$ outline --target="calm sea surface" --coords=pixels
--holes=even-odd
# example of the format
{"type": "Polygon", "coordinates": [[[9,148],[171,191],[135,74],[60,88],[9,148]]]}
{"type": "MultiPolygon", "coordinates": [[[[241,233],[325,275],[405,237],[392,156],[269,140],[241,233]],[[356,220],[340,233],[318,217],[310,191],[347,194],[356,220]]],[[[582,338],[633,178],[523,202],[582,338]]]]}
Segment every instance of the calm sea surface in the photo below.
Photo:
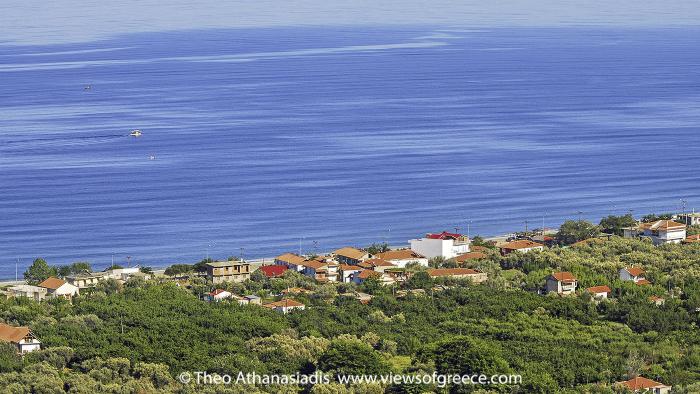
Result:
{"type": "Polygon", "coordinates": [[[597,220],[602,214],[680,210],[681,199],[700,210],[700,30],[530,29],[459,30],[416,27],[399,29],[327,28],[224,30],[130,35],[99,42],[45,46],[0,46],[0,277],[14,277],[16,260],[21,271],[38,255],[57,265],[85,259],[99,268],[115,260],[156,266],[229,256],[262,257],[302,248],[303,252],[386,241],[396,245],[428,231],[471,227],[471,234],[497,234],[529,227],[551,226],[578,216],[597,220]],[[140,139],[127,136],[132,129],[143,130],[140,139]]]}

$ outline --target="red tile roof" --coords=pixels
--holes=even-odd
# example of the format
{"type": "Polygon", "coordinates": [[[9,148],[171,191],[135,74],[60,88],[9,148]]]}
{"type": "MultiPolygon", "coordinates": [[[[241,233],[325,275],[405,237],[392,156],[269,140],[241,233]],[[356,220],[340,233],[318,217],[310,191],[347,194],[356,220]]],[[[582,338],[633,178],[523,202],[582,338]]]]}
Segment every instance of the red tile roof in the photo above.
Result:
{"type": "Polygon", "coordinates": [[[57,289],[66,283],[66,282],[58,278],[53,277],[49,277],[38,285],[40,287],[55,290],[57,289]]]}
{"type": "Polygon", "coordinates": [[[370,260],[365,260],[365,261],[358,264],[358,266],[365,268],[371,269],[375,267],[395,267],[396,265],[390,262],[386,261],[382,259],[368,259],[370,260]]]}
{"type": "Polygon", "coordinates": [[[658,221],[647,223],[643,223],[639,226],[640,229],[661,230],[677,230],[681,229],[686,228],[685,224],[680,223],[670,220],[658,220],[658,221]]]}
{"type": "Polygon", "coordinates": [[[620,383],[624,385],[629,389],[634,391],[660,387],[668,387],[661,383],[642,377],[637,377],[620,383]]]}
{"type": "Polygon", "coordinates": [[[30,333],[29,327],[19,327],[11,326],[0,322],[0,341],[8,342],[13,343],[17,343],[24,338],[30,333]]]}
{"type": "Polygon", "coordinates": [[[374,276],[375,277],[380,277],[381,275],[380,273],[372,270],[363,270],[358,274],[358,278],[363,279],[367,279],[374,276]]]}
{"type": "Polygon", "coordinates": [[[362,268],[358,266],[345,264],[341,264],[339,267],[340,270],[345,271],[361,271],[362,269],[362,268]]]}
{"type": "Polygon", "coordinates": [[[570,282],[574,282],[577,280],[575,276],[570,272],[556,272],[551,275],[554,279],[561,282],[565,282],[569,283],[570,282]]]}
{"type": "Polygon", "coordinates": [[[220,289],[215,289],[215,290],[209,293],[209,295],[214,296],[218,295],[222,293],[227,292],[226,290],[220,289]]]}
{"type": "Polygon", "coordinates": [[[645,271],[638,267],[628,267],[630,268],[625,268],[626,271],[633,276],[641,276],[645,274],[645,271]]]}
{"type": "Polygon", "coordinates": [[[425,238],[432,239],[443,239],[441,240],[450,239],[457,239],[462,237],[462,234],[455,233],[451,233],[444,231],[443,232],[438,234],[432,233],[428,233],[425,238]]]}
{"type": "Polygon", "coordinates": [[[609,293],[612,291],[611,290],[608,286],[602,285],[603,286],[598,286],[590,287],[585,290],[589,292],[589,293],[593,293],[597,294],[602,293],[609,293]]]}
{"type": "Polygon", "coordinates": [[[260,269],[266,277],[270,278],[274,278],[282,276],[284,272],[288,270],[288,267],[281,265],[268,265],[266,266],[261,266],[260,269]]]}
{"type": "Polygon", "coordinates": [[[454,259],[457,262],[463,262],[467,260],[480,259],[485,258],[488,256],[486,254],[482,252],[474,251],[475,252],[470,252],[456,256],[454,259]]]}
{"type": "Polygon", "coordinates": [[[379,258],[386,260],[406,260],[414,258],[425,258],[425,257],[415,252],[410,249],[403,249],[399,250],[392,250],[380,253],[375,256],[379,258]]]}
{"type": "Polygon", "coordinates": [[[691,235],[684,239],[683,242],[686,243],[695,243],[700,242],[700,234],[695,234],[697,235],[691,235]]]}
{"type": "Polygon", "coordinates": [[[514,240],[516,241],[509,242],[501,245],[500,247],[501,249],[514,250],[533,248],[537,247],[539,248],[543,248],[543,244],[528,240],[514,240]]]}
{"type": "Polygon", "coordinates": [[[641,279],[634,283],[637,285],[642,286],[647,285],[651,285],[652,283],[646,279],[641,279]]]}

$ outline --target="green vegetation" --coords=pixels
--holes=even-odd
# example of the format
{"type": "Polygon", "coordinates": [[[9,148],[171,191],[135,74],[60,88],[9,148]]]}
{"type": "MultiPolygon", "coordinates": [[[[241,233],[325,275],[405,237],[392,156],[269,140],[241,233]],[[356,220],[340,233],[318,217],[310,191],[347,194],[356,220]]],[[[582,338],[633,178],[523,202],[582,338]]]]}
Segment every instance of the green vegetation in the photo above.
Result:
{"type": "MultiPolygon", "coordinates": [[[[464,392],[551,393],[613,393],[611,384],[637,374],[672,385],[680,393],[699,392],[700,372],[700,245],[670,245],[655,247],[643,241],[613,237],[607,241],[502,257],[494,252],[466,265],[488,272],[489,280],[480,286],[457,280],[433,279],[418,268],[405,289],[423,289],[425,295],[410,293],[397,299],[396,290],[369,279],[359,290],[375,294],[369,305],[343,295],[356,289],[354,284],[320,284],[289,270],[278,280],[255,274],[253,280],[223,286],[239,294],[256,294],[269,298],[288,288],[302,287],[313,292],[293,296],[307,305],[307,310],[284,315],[256,306],[241,306],[236,302],[203,303],[202,296],[214,287],[193,276],[189,288],[170,282],[131,280],[123,286],[106,281],[87,295],[78,296],[72,304],[56,299],[40,303],[25,299],[0,300],[0,318],[10,324],[31,326],[46,348],[21,359],[8,347],[0,348],[0,384],[10,393],[162,393],[244,393],[248,392],[373,393],[443,392],[435,387],[363,385],[350,390],[336,384],[301,387],[262,386],[254,387],[183,386],[173,378],[183,371],[281,373],[343,372],[348,373],[519,373],[524,377],[521,385],[488,386],[464,392]],[[570,271],[579,279],[579,289],[604,284],[613,288],[612,300],[594,304],[585,292],[569,297],[537,295],[551,271],[570,271]],[[617,279],[617,269],[633,265],[643,267],[652,286],[639,286],[617,279]],[[651,295],[665,297],[665,305],[658,306],[648,300],[651,295]],[[443,291],[433,289],[437,284],[448,285],[443,291]]],[[[575,232],[596,227],[575,223],[575,232]]],[[[29,276],[41,274],[41,261],[29,276]]],[[[189,272],[177,267],[171,272],[189,272]]]]}
{"type": "Polygon", "coordinates": [[[618,216],[610,215],[600,220],[599,226],[603,232],[620,236],[622,236],[624,228],[636,226],[637,222],[631,214],[626,214],[628,215],[618,216]]]}
{"type": "Polygon", "coordinates": [[[566,220],[561,226],[556,236],[557,241],[562,244],[567,245],[593,237],[594,237],[600,233],[600,227],[596,226],[589,222],[584,220],[579,220],[575,221],[571,220],[566,220]]]}

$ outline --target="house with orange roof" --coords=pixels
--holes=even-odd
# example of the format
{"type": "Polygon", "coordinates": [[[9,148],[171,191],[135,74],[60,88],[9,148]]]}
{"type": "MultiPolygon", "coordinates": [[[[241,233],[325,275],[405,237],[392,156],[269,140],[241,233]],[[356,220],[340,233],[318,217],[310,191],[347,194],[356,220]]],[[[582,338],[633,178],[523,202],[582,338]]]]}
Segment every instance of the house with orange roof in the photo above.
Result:
{"type": "Polygon", "coordinates": [[[373,270],[379,272],[383,272],[389,268],[396,268],[397,266],[392,263],[382,259],[377,258],[373,258],[364,261],[358,264],[360,268],[373,270]]]}
{"type": "Polygon", "coordinates": [[[388,285],[394,283],[394,280],[388,275],[383,274],[383,273],[367,269],[357,272],[353,275],[353,282],[359,285],[363,283],[367,280],[371,278],[375,278],[384,285],[388,285]]]}
{"type": "Polygon", "coordinates": [[[655,296],[651,296],[647,299],[649,299],[649,301],[653,303],[657,306],[661,306],[665,304],[665,299],[661,297],[655,296]]]}
{"type": "Polygon", "coordinates": [[[620,280],[625,281],[632,281],[636,283],[640,283],[638,282],[643,281],[649,282],[645,278],[645,272],[642,268],[631,266],[633,267],[627,267],[619,269],[619,276],[620,280]]]}
{"type": "Polygon", "coordinates": [[[610,287],[603,285],[601,286],[595,286],[587,288],[586,291],[588,293],[596,300],[603,300],[608,299],[609,295],[610,295],[611,291],[610,287]]]}
{"type": "Polygon", "coordinates": [[[642,223],[635,227],[625,228],[622,235],[626,238],[647,238],[651,240],[654,245],[660,245],[670,243],[681,243],[686,237],[686,231],[687,227],[685,224],[676,222],[672,220],[657,220],[657,221],[646,223],[642,223]]]}
{"type": "Polygon", "coordinates": [[[691,235],[686,237],[682,242],[684,244],[692,244],[700,242],[700,234],[694,234],[696,235],[691,235]]]}
{"type": "Polygon", "coordinates": [[[301,273],[314,279],[320,282],[334,282],[338,281],[338,272],[339,264],[332,260],[309,259],[299,263],[299,266],[304,267],[301,273]]]}
{"type": "Polygon", "coordinates": [[[616,385],[623,387],[635,393],[662,394],[669,394],[672,387],[663,384],[640,376],[634,378],[629,380],[616,383],[616,385]]]}
{"type": "Polygon", "coordinates": [[[487,274],[477,270],[466,268],[439,268],[435,269],[429,269],[425,272],[432,278],[446,277],[450,278],[461,279],[469,279],[476,283],[481,283],[487,280],[487,274]]]}
{"type": "Polygon", "coordinates": [[[216,289],[214,290],[208,294],[208,299],[211,301],[216,301],[216,302],[231,298],[234,295],[230,292],[222,289],[216,289]]]}
{"type": "Polygon", "coordinates": [[[575,293],[577,285],[577,280],[575,276],[570,272],[554,272],[547,278],[546,283],[546,291],[549,293],[555,293],[561,295],[569,295],[575,293]]]}
{"type": "Polygon", "coordinates": [[[514,252],[519,252],[524,253],[532,251],[543,251],[545,247],[543,244],[529,240],[523,240],[516,240],[502,244],[499,246],[501,254],[504,256],[514,252]]]}
{"type": "Polygon", "coordinates": [[[305,306],[304,304],[289,298],[286,298],[279,301],[272,302],[264,304],[263,307],[271,309],[279,313],[286,314],[291,312],[295,310],[304,310],[305,306]]]}
{"type": "Polygon", "coordinates": [[[428,258],[441,257],[448,259],[452,258],[470,251],[469,247],[470,241],[468,237],[461,234],[443,231],[442,233],[428,233],[425,237],[417,239],[410,240],[410,249],[415,252],[428,258]]]}
{"type": "Polygon", "coordinates": [[[53,297],[59,297],[69,299],[79,294],[79,288],[61,279],[54,277],[49,277],[38,285],[38,286],[46,289],[48,296],[53,297]]]}
{"type": "Polygon", "coordinates": [[[471,252],[465,253],[457,256],[452,259],[459,265],[474,261],[475,261],[487,258],[489,256],[485,253],[480,251],[473,251],[471,252]]]}
{"type": "Polygon", "coordinates": [[[17,349],[18,353],[23,354],[42,349],[41,348],[41,343],[33,333],[29,327],[17,327],[2,323],[0,323],[0,341],[14,345],[17,349]]]}
{"type": "Polygon", "coordinates": [[[345,247],[335,250],[332,255],[339,263],[343,264],[356,265],[365,260],[370,258],[369,254],[362,250],[356,248],[350,247],[345,247]]]}
{"type": "Polygon", "coordinates": [[[407,265],[412,263],[427,267],[428,265],[428,258],[410,249],[399,249],[397,250],[391,250],[377,254],[375,257],[384,260],[388,261],[397,266],[404,269],[407,265]]]}
{"type": "Polygon", "coordinates": [[[306,259],[298,255],[291,253],[285,253],[281,255],[276,257],[275,256],[274,264],[284,266],[290,269],[295,270],[300,273],[304,268],[302,264],[306,259]]]}
{"type": "Polygon", "coordinates": [[[364,269],[360,267],[355,265],[341,264],[339,266],[339,273],[338,277],[340,282],[348,283],[349,282],[353,282],[353,275],[363,270],[364,269]]]}

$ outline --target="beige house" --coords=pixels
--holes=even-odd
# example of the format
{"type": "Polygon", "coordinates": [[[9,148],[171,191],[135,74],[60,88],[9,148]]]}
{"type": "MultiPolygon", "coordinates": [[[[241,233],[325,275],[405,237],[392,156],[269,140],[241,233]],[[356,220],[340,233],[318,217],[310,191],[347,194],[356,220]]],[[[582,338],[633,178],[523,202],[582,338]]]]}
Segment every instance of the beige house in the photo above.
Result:
{"type": "Polygon", "coordinates": [[[207,279],[214,284],[225,282],[241,282],[250,278],[250,263],[239,261],[224,261],[222,262],[214,262],[206,264],[207,272],[207,279]]]}
{"type": "Polygon", "coordinates": [[[43,287],[29,285],[23,284],[25,285],[21,285],[13,286],[8,288],[8,295],[12,297],[24,297],[32,299],[36,301],[40,301],[46,298],[47,294],[47,289],[43,287]]]}
{"type": "Polygon", "coordinates": [[[429,269],[425,271],[429,276],[433,278],[442,277],[447,277],[461,279],[471,279],[475,283],[481,283],[487,280],[487,274],[474,269],[464,268],[441,268],[437,269],[429,269]]]}
{"type": "Polygon", "coordinates": [[[577,285],[577,280],[574,275],[570,272],[558,272],[550,274],[546,281],[546,291],[549,293],[554,293],[562,295],[567,295],[575,293],[577,285]]]}
{"type": "Polygon", "coordinates": [[[286,253],[276,257],[274,262],[276,265],[280,265],[285,266],[290,269],[300,272],[304,270],[303,264],[306,260],[305,258],[295,254],[291,253],[286,253]]]}
{"type": "Polygon", "coordinates": [[[500,251],[503,256],[507,255],[514,252],[519,252],[524,253],[532,251],[540,251],[544,250],[545,246],[540,243],[529,240],[516,240],[500,245],[500,251]]]}
{"type": "Polygon", "coordinates": [[[627,381],[619,382],[616,384],[625,388],[635,393],[656,394],[670,394],[672,386],[667,386],[661,383],[640,376],[627,381]]]}
{"type": "Polygon", "coordinates": [[[61,279],[53,277],[49,277],[38,285],[38,286],[46,289],[48,296],[53,297],[59,297],[69,299],[79,294],[79,288],[61,279]]]}
{"type": "Polygon", "coordinates": [[[277,312],[284,314],[290,313],[294,310],[305,310],[305,305],[299,302],[292,299],[282,299],[282,300],[265,304],[263,306],[271,309],[277,312]]]}
{"type": "Polygon", "coordinates": [[[642,223],[635,227],[625,228],[622,235],[626,238],[647,238],[651,240],[654,245],[658,245],[670,243],[681,243],[686,237],[686,230],[687,226],[685,224],[676,222],[671,220],[658,220],[658,221],[647,223],[642,223]]]}
{"type": "Polygon", "coordinates": [[[11,326],[0,322],[0,341],[13,344],[17,349],[18,353],[23,354],[42,349],[41,348],[41,342],[37,339],[29,328],[30,327],[19,327],[11,326]]]}
{"type": "Polygon", "coordinates": [[[369,254],[362,250],[356,248],[350,247],[345,247],[334,251],[332,254],[337,261],[342,264],[357,265],[361,262],[369,258],[369,254]]]}
{"type": "Polygon", "coordinates": [[[72,285],[81,289],[95,287],[99,282],[108,278],[110,276],[104,272],[95,272],[93,273],[88,273],[78,274],[66,276],[65,280],[72,285]]]}
{"type": "Polygon", "coordinates": [[[596,286],[587,288],[586,291],[588,293],[596,300],[603,300],[608,299],[609,296],[611,292],[611,289],[607,286],[604,285],[600,286],[596,286]]]}
{"type": "Polygon", "coordinates": [[[410,263],[414,263],[423,266],[428,266],[428,258],[410,249],[402,249],[398,250],[392,250],[380,253],[374,256],[375,257],[389,262],[401,268],[403,268],[410,263]]]}

